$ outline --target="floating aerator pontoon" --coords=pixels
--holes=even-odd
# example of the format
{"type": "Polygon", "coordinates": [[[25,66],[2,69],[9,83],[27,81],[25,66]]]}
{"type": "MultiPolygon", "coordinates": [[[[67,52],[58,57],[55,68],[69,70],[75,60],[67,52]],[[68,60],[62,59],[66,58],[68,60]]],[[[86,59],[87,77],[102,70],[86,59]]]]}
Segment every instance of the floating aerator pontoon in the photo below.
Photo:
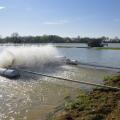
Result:
{"type": "Polygon", "coordinates": [[[4,77],[10,78],[10,79],[19,77],[20,75],[18,71],[13,69],[1,68],[0,69],[0,75],[4,77]]]}
{"type": "MultiPolygon", "coordinates": [[[[9,68],[0,68],[0,76],[1,76],[12,79],[17,78],[20,76],[19,71],[20,70],[9,68]]],[[[67,58],[63,56],[56,56],[56,60],[57,60],[63,63],[70,65],[78,65],[78,61],[76,60],[72,60],[67,58]]]]}
{"type": "Polygon", "coordinates": [[[69,59],[64,56],[56,56],[57,59],[66,64],[71,65],[78,65],[80,63],[76,60],[69,59]]]}
{"type": "Polygon", "coordinates": [[[66,64],[73,65],[78,65],[79,64],[77,60],[74,60],[66,59],[66,64]]]}

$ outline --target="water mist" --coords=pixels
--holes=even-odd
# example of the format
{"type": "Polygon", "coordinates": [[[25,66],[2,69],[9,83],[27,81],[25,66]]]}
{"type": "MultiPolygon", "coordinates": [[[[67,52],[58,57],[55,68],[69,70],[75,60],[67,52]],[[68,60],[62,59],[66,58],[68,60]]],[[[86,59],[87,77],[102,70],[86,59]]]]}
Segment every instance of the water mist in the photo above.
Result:
{"type": "Polygon", "coordinates": [[[5,48],[1,54],[0,55],[0,67],[14,67],[18,66],[23,67],[21,66],[34,67],[38,67],[42,66],[46,64],[52,63],[56,63],[60,61],[55,57],[58,56],[59,56],[59,54],[56,48],[50,45],[45,45],[47,46],[38,46],[40,47],[34,46],[23,46],[11,47],[5,48]]]}

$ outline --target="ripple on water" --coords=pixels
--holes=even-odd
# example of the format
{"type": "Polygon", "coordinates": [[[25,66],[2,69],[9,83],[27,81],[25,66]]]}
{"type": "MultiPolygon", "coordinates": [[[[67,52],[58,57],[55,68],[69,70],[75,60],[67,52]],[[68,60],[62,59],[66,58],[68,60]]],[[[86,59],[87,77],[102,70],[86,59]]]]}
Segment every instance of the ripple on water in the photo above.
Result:
{"type": "MultiPolygon", "coordinates": [[[[0,77],[0,119],[3,120],[34,120],[39,119],[43,120],[47,114],[52,111],[58,106],[62,104],[66,96],[70,96],[72,97],[76,95],[80,90],[79,88],[85,87],[83,85],[79,85],[75,83],[71,83],[50,78],[42,77],[37,77],[33,75],[24,74],[19,80],[10,80],[6,78],[0,77]]],[[[66,67],[64,71],[60,70],[55,73],[48,73],[48,74],[69,78],[76,80],[92,81],[94,82],[97,80],[99,83],[104,76],[110,74],[110,73],[105,71],[99,70],[80,68],[70,67],[66,67]],[[73,71],[72,72],[68,71],[67,72],[68,69],[73,71]],[[78,72],[73,72],[74,71],[72,70],[77,71],[78,72]]]]}

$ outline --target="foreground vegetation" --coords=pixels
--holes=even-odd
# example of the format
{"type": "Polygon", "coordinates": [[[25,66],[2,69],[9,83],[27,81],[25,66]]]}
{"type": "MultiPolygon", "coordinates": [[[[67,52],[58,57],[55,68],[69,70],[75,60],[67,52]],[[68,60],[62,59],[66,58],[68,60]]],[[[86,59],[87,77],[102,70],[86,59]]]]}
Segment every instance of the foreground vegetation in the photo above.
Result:
{"type": "MultiPolygon", "coordinates": [[[[120,91],[113,90],[100,88],[96,88],[88,94],[86,93],[81,94],[74,100],[70,101],[66,101],[65,104],[64,108],[64,112],[56,113],[53,119],[51,120],[114,120],[120,120],[120,91]]],[[[106,85],[115,86],[120,87],[120,75],[115,75],[117,76],[109,77],[105,78],[104,82],[105,82],[106,85]]]]}

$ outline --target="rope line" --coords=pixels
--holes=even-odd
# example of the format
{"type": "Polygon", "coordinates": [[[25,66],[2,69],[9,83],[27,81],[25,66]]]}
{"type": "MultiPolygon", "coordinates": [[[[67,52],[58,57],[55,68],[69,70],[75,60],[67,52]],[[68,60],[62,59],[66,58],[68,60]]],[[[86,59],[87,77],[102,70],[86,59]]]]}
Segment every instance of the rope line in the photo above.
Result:
{"type": "Polygon", "coordinates": [[[28,70],[20,69],[16,68],[16,70],[23,72],[26,72],[32,74],[43,76],[52,78],[57,79],[64,81],[72,82],[82,84],[90,85],[100,87],[101,87],[105,88],[103,87],[116,90],[120,90],[120,88],[118,87],[109,86],[105,85],[97,84],[88,82],[76,80],[71,79],[63,78],[56,76],[49,75],[45,74],[32,71],[28,70]]]}

